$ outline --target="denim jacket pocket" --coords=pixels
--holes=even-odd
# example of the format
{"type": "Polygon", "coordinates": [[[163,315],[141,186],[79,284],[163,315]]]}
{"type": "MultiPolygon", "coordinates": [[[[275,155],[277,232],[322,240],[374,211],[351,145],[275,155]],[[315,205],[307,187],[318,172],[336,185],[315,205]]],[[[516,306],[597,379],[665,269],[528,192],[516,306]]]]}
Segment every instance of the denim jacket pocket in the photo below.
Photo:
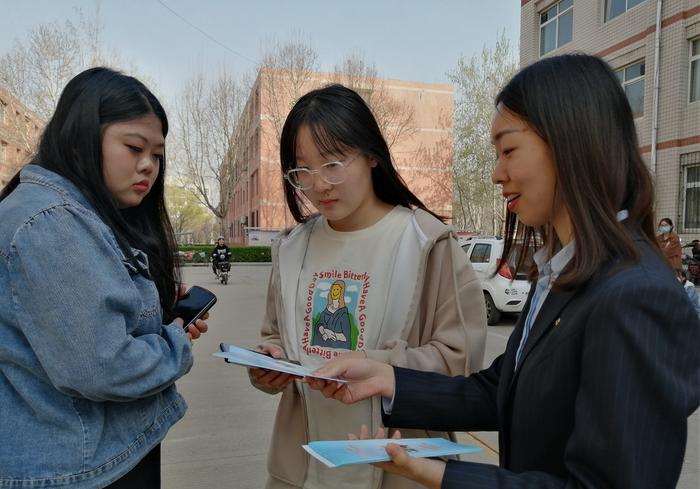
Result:
{"type": "Polygon", "coordinates": [[[141,294],[143,301],[141,309],[139,313],[136,326],[131,332],[134,335],[158,332],[162,326],[161,322],[160,302],[158,292],[149,272],[149,265],[148,256],[142,251],[136,248],[130,248],[136,262],[141,269],[141,271],[136,267],[132,261],[125,257],[120,249],[120,254],[124,265],[141,294]]]}
{"type": "Polygon", "coordinates": [[[131,275],[140,273],[151,280],[151,276],[149,270],[149,265],[148,256],[142,251],[136,248],[130,248],[136,262],[141,269],[140,271],[130,259],[126,257],[121,249],[119,247],[119,253],[123,263],[131,275]]]}

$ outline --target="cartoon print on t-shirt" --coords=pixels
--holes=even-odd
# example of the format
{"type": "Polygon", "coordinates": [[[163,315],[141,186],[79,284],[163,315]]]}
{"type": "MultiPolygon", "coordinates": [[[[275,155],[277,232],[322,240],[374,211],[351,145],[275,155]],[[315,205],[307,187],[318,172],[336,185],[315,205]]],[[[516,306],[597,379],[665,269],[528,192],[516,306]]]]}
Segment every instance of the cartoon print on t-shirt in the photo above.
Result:
{"type": "Polygon", "coordinates": [[[313,324],[314,332],[311,345],[325,346],[335,348],[352,349],[350,315],[345,303],[345,283],[342,279],[333,282],[327,294],[327,301],[325,309],[321,312],[318,318],[313,324]]]}
{"type": "Polygon", "coordinates": [[[314,273],[308,288],[307,301],[304,321],[305,325],[302,346],[307,354],[330,358],[341,352],[337,350],[356,350],[364,346],[363,329],[366,318],[366,300],[369,287],[369,278],[366,273],[360,274],[349,272],[330,271],[314,273]],[[357,317],[360,312],[362,317],[357,317]]]}

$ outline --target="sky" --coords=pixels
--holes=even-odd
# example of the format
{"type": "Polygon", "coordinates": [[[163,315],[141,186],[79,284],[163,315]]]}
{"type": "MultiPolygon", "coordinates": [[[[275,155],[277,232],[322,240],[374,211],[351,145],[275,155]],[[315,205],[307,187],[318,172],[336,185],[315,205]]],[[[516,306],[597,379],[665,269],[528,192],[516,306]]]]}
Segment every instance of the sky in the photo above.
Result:
{"type": "Polygon", "coordinates": [[[448,84],[447,72],[454,69],[460,56],[471,57],[481,52],[484,46],[493,46],[502,31],[509,38],[516,53],[519,39],[520,0],[274,0],[119,0],[0,0],[3,22],[0,31],[0,54],[11,49],[15,39],[24,40],[30,29],[40,24],[78,18],[74,9],[79,8],[89,16],[94,16],[98,3],[103,43],[107,50],[115,52],[155,84],[154,91],[162,97],[176,97],[188,79],[198,72],[216,73],[223,68],[238,77],[253,73],[261,54],[274,43],[303,37],[319,54],[319,69],[327,72],[348,55],[358,53],[385,78],[448,84]]]}

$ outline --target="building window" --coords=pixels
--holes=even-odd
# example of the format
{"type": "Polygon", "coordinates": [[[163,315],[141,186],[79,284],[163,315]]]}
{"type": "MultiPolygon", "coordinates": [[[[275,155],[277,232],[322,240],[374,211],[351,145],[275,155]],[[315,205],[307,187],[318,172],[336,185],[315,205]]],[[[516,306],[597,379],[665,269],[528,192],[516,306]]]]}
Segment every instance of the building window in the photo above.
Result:
{"type": "Polygon", "coordinates": [[[645,0],[606,0],[605,17],[606,22],[620,15],[630,9],[636,6],[645,0]]]}
{"type": "Polygon", "coordinates": [[[700,38],[695,39],[690,41],[690,92],[689,99],[690,103],[700,100],[700,38]]]}
{"type": "Polygon", "coordinates": [[[6,121],[7,104],[4,101],[0,100],[0,123],[5,123],[6,121]]]}
{"type": "Polygon", "coordinates": [[[251,194],[253,197],[257,196],[259,191],[258,184],[258,170],[255,170],[251,175],[251,194]]]}
{"type": "Polygon", "coordinates": [[[696,231],[700,230],[700,151],[682,154],[680,158],[682,185],[682,196],[683,200],[682,205],[683,229],[686,231],[696,231]]]}
{"type": "Polygon", "coordinates": [[[623,87],[635,118],[643,115],[644,109],[644,87],[645,63],[641,61],[615,71],[618,78],[623,87]]]}
{"type": "Polygon", "coordinates": [[[7,143],[3,142],[0,142],[0,165],[4,165],[7,161],[7,143]]]}
{"type": "Polygon", "coordinates": [[[540,14],[540,55],[543,55],[571,41],[572,40],[573,20],[573,0],[562,0],[545,11],[540,14]]]}

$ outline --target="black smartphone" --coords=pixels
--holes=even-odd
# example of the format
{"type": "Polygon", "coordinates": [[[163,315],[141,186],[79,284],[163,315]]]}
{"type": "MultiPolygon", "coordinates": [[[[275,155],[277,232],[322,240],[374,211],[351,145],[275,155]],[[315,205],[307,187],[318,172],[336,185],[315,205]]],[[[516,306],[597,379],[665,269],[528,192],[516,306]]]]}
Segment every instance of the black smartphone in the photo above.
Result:
{"type": "Polygon", "coordinates": [[[183,329],[187,330],[188,326],[200,318],[216,303],[217,299],[215,295],[210,291],[202,287],[196,286],[192,286],[177,302],[174,309],[174,315],[183,319],[184,322],[183,329]]]}

